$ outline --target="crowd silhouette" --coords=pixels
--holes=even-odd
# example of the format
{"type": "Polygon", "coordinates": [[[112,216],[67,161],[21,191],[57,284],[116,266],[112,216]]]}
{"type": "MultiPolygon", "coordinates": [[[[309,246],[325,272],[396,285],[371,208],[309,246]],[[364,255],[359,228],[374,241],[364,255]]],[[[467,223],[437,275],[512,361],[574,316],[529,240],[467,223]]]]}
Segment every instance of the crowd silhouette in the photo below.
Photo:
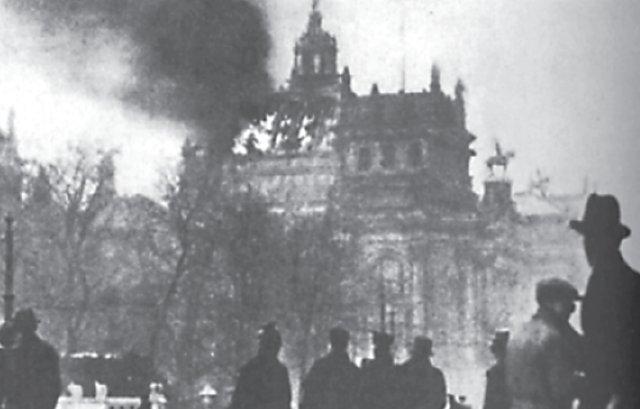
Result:
{"type": "MultiPolygon", "coordinates": [[[[300,409],[353,409],[357,408],[380,409],[394,408],[399,409],[443,409],[447,403],[446,383],[442,371],[431,364],[432,340],[426,337],[416,337],[410,358],[401,365],[395,365],[391,349],[394,337],[384,332],[373,332],[374,358],[362,360],[361,367],[357,367],[350,359],[347,350],[349,342],[349,332],[343,328],[335,327],[329,333],[330,350],[327,355],[317,360],[303,379],[301,387],[300,409]]],[[[274,324],[270,322],[260,332],[258,354],[241,368],[230,409],[291,409],[290,383],[287,370],[277,357],[281,342],[281,337],[274,324]]]]}
{"type": "Polygon", "coordinates": [[[0,342],[3,347],[0,357],[0,402],[7,409],[55,409],[61,390],[59,359],[56,350],[48,343],[40,338],[36,333],[39,322],[32,309],[24,309],[16,312],[12,320],[0,329],[0,342]]]}
{"type": "MultiPolygon", "coordinates": [[[[630,229],[622,224],[618,201],[613,196],[593,194],[588,197],[583,219],[570,221],[570,227],[582,235],[587,260],[592,269],[584,296],[569,282],[560,278],[548,278],[537,283],[535,293],[538,309],[530,319],[513,329],[496,331],[490,350],[497,361],[487,372],[484,409],[571,409],[577,406],[581,409],[640,409],[640,276],[625,263],[620,250],[622,240],[630,235],[630,229]],[[581,318],[582,335],[572,327],[569,320],[576,310],[576,302],[582,302],[581,318]]],[[[414,339],[410,359],[397,365],[392,354],[393,336],[383,332],[372,332],[373,358],[363,360],[359,368],[348,356],[349,332],[338,326],[329,332],[330,351],[314,363],[301,382],[300,409],[418,409],[469,408],[465,403],[448,394],[444,373],[432,364],[433,344],[429,337],[419,336],[414,339]]],[[[6,409],[54,409],[61,390],[58,355],[54,348],[37,335],[38,320],[31,309],[22,309],[0,328],[0,342],[3,347],[0,357],[0,402],[6,409]]],[[[240,369],[229,409],[291,409],[291,388],[288,370],[277,358],[283,342],[275,323],[268,323],[259,333],[257,354],[240,369]]]]}
{"type": "MultiPolygon", "coordinates": [[[[569,281],[554,277],[537,282],[535,295],[538,308],[530,320],[519,325],[512,331],[498,330],[490,347],[497,361],[487,372],[484,409],[571,409],[577,405],[581,409],[640,409],[640,276],[625,263],[620,251],[621,241],[630,235],[630,229],[622,224],[619,203],[614,196],[593,194],[587,200],[583,219],[570,221],[570,227],[582,235],[587,260],[592,269],[584,297],[569,281]],[[576,302],[582,302],[581,322],[584,334],[580,334],[569,323],[570,316],[576,311],[576,302]]],[[[363,360],[360,369],[351,362],[346,351],[350,334],[343,328],[334,328],[330,334],[331,352],[315,363],[302,382],[300,409],[443,409],[448,404],[453,409],[466,406],[447,394],[445,378],[441,370],[431,365],[432,341],[424,336],[415,338],[410,360],[400,365],[395,365],[391,351],[393,336],[380,332],[373,332],[374,358],[363,360]]],[[[259,355],[241,370],[231,409],[289,409],[291,404],[287,371],[277,360],[277,351],[271,350],[270,359],[259,355]],[[256,371],[267,375],[254,377],[247,383],[246,371],[256,371]]],[[[271,323],[262,334],[261,341],[268,334],[281,338],[271,323]]]]}

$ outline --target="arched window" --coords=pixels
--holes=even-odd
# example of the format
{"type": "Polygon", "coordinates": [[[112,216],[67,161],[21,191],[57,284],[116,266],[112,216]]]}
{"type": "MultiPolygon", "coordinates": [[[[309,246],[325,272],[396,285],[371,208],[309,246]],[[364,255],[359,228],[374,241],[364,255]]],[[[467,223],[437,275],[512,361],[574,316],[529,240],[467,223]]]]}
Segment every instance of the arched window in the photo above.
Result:
{"type": "Polygon", "coordinates": [[[303,61],[302,56],[301,54],[296,54],[295,59],[295,64],[298,74],[303,75],[304,73],[303,61]]]}
{"type": "Polygon", "coordinates": [[[357,164],[357,170],[360,172],[365,172],[371,169],[372,162],[372,158],[371,149],[368,147],[361,147],[358,149],[357,164]]]}
{"type": "Polygon", "coordinates": [[[394,144],[388,143],[384,143],[381,147],[382,158],[380,164],[383,168],[387,169],[391,169],[395,168],[396,164],[396,148],[394,144]]]}
{"type": "Polygon", "coordinates": [[[423,158],[422,144],[418,140],[410,144],[408,148],[408,163],[410,167],[415,168],[422,166],[423,158]]]}
{"type": "Polygon", "coordinates": [[[378,309],[380,328],[384,328],[388,332],[395,336],[396,340],[396,345],[401,348],[409,343],[414,331],[413,324],[414,309],[413,302],[413,276],[411,272],[406,270],[404,264],[399,260],[392,256],[390,257],[383,257],[376,262],[376,277],[378,281],[378,309]]]}
{"type": "Polygon", "coordinates": [[[315,54],[313,58],[314,73],[318,74],[319,73],[321,72],[321,55],[319,54],[315,54]]]}
{"type": "Polygon", "coordinates": [[[323,60],[324,64],[323,70],[325,74],[333,74],[335,70],[335,64],[333,63],[333,59],[332,56],[328,51],[325,55],[323,60]]]}
{"type": "Polygon", "coordinates": [[[380,260],[378,265],[380,277],[384,283],[385,290],[389,292],[389,295],[393,294],[393,296],[403,294],[405,293],[405,289],[404,274],[401,263],[399,261],[389,258],[385,258],[380,260]]]}

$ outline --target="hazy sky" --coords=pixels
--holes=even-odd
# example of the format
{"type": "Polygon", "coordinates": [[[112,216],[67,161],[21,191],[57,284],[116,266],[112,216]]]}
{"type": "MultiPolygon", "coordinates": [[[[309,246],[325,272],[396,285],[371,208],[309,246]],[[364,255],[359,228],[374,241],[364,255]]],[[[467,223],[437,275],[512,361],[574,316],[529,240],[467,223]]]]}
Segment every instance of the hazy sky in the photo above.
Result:
{"type": "MultiPolygon", "coordinates": [[[[480,157],[471,164],[478,191],[485,172],[483,161],[490,153],[494,139],[517,152],[510,171],[518,190],[524,188],[537,167],[551,177],[554,191],[580,191],[585,177],[597,184],[597,191],[616,193],[622,202],[623,218],[635,232],[627,243],[628,249],[640,248],[640,194],[636,177],[640,152],[640,24],[640,2],[629,0],[352,0],[320,0],[326,28],[338,37],[340,65],[350,65],[355,91],[365,94],[376,81],[383,92],[396,92],[400,87],[402,54],[406,59],[407,90],[428,88],[429,67],[435,60],[442,68],[444,89],[450,91],[459,76],[468,85],[468,128],[479,137],[474,146],[480,157]],[[405,37],[399,35],[404,7],[405,37]]],[[[53,38],[43,34],[40,26],[0,8],[0,118],[15,106],[21,154],[51,161],[71,141],[87,140],[120,148],[118,186],[123,193],[155,193],[158,169],[176,162],[181,140],[188,131],[181,125],[131,109],[118,99],[131,74],[132,48],[126,39],[115,38],[109,33],[99,33],[89,48],[67,32],[53,38]]],[[[271,70],[276,85],[283,84],[291,68],[293,40],[304,30],[311,0],[262,0],[268,15],[273,44],[271,70]]],[[[640,251],[631,257],[640,265],[640,251]]]]}

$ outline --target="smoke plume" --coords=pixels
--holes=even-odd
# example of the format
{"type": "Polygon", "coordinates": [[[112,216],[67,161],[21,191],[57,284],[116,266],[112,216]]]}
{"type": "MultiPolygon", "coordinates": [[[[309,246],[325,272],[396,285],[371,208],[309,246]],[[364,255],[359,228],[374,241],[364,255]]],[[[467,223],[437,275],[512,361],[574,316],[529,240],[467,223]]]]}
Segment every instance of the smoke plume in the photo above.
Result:
{"type": "Polygon", "coordinates": [[[89,49],[96,35],[104,36],[106,30],[114,39],[125,38],[132,44],[132,78],[128,79],[126,89],[118,96],[123,100],[149,112],[186,123],[205,139],[210,151],[217,156],[229,153],[242,117],[251,118],[256,114],[270,88],[270,82],[266,67],[270,43],[262,11],[254,1],[246,0],[7,0],[7,5],[17,12],[40,21],[46,35],[55,36],[62,31],[75,33],[89,49]]]}

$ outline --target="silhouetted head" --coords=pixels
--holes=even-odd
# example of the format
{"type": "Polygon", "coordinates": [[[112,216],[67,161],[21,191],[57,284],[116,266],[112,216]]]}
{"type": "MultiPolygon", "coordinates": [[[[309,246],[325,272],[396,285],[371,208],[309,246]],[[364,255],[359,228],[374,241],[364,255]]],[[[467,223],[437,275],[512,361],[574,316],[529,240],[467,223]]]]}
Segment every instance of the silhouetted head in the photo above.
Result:
{"type": "Polygon", "coordinates": [[[11,321],[5,321],[0,327],[0,345],[4,348],[9,348],[13,345],[15,338],[15,330],[11,321]]]}
{"type": "Polygon", "coordinates": [[[558,278],[550,278],[538,282],[536,289],[536,300],[541,309],[550,312],[562,321],[568,321],[571,315],[576,309],[575,302],[582,299],[577,290],[572,284],[565,280],[558,278]]]}
{"type": "Polygon", "coordinates": [[[387,356],[391,354],[391,346],[393,343],[393,336],[383,332],[373,331],[374,357],[380,357],[387,356]]]}
{"type": "Polygon", "coordinates": [[[36,332],[38,325],[40,321],[36,317],[35,312],[30,308],[22,309],[16,312],[13,319],[13,328],[19,333],[23,335],[33,334],[36,332]]]}
{"type": "Polygon", "coordinates": [[[343,328],[339,327],[335,327],[330,330],[329,334],[331,349],[334,351],[346,351],[348,346],[350,336],[348,331],[343,328]]]}
{"type": "Polygon", "coordinates": [[[505,355],[510,333],[508,330],[503,329],[499,330],[496,330],[495,334],[490,346],[490,350],[496,358],[503,358],[505,355]]]}
{"type": "Polygon", "coordinates": [[[259,355],[276,357],[282,345],[282,341],[280,333],[277,329],[275,323],[272,322],[265,325],[261,330],[259,334],[259,355]]]}
{"type": "Polygon", "coordinates": [[[574,220],[570,221],[570,227],[581,234],[584,239],[584,246],[588,262],[592,266],[603,260],[610,259],[618,250],[623,239],[629,236],[631,232],[629,228],[620,222],[621,215],[619,203],[615,197],[611,195],[603,195],[591,194],[587,200],[584,214],[582,220],[574,220]]]}
{"type": "Polygon", "coordinates": [[[414,340],[412,352],[412,358],[428,358],[434,355],[432,350],[433,344],[431,338],[421,336],[417,336],[414,340]]]}

